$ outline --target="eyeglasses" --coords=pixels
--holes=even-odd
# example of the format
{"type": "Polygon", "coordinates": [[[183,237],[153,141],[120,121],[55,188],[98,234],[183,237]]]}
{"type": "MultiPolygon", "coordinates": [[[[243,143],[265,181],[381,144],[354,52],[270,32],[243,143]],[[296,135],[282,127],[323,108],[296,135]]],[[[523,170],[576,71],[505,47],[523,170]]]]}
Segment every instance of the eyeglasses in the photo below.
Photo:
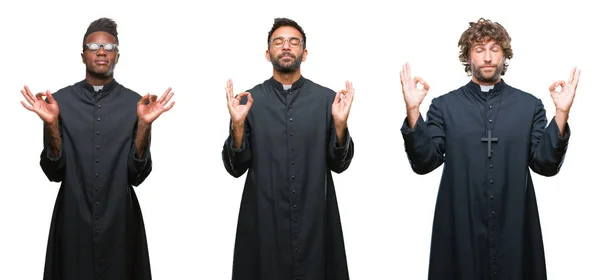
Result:
{"type": "Polygon", "coordinates": [[[90,51],[95,53],[99,51],[101,47],[103,48],[105,52],[109,53],[114,51],[118,51],[118,46],[117,44],[109,43],[99,44],[101,43],[88,43],[87,45],[86,43],[86,48],[90,51]]]}
{"type": "Polygon", "coordinates": [[[273,47],[280,48],[286,43],[284,42],[288,42],[291,47],[298,48],[303,42],[302,40],[296,37],[292,37],[286,39],[282,37],[278,37],[271,40],[270,43],[273,47]]]}

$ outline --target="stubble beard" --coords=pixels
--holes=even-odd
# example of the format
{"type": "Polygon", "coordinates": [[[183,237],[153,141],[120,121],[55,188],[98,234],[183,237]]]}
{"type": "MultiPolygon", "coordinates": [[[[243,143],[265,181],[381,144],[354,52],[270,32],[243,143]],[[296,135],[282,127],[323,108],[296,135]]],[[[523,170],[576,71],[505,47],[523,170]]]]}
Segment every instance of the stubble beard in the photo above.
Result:
{"type": "Polygon", "coordinates": [[[272,54],[270,55],[272,64],[275,70],[281,73],[292,73],[298,70],[302,62],[303,54],[297,57],[296,58],[294,54],[287,52],[279,55],[279,57],[276,56],[272,54]],[[293,60],[294,58],[294,61],[290,63],[286,63],[284,64],[280,63],[280,58],[285,54],[286,54],[290,55],[293,60]]]}
{"type": "MultiPolygon", "coordinates": [[[[504,66],[505,59],[502,59],[498,65],[497,65],[493,75],[486,77],[483,71],[482,70],[483,67],[489,66],[490,65],[485,65],[478,67],[472,71],[473,75],[477,78],[477,80],[483,83],[496,83],[499,79],[501,77],[501,73],[503,72],[505,65],[504,66]]],[[[471,59],[471,65],[474,65],[473,61],[471,59]]]]}

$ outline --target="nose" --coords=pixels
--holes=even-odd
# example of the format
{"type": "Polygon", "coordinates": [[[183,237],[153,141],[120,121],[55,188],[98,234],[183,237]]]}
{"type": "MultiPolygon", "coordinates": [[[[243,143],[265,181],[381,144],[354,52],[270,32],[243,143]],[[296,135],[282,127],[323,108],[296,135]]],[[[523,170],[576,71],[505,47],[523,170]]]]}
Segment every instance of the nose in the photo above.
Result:
{"type": "Polygon", "coordinates": [[[290,46],[289,40],[284,40],[283,44],[281,48],[287,50],[291,50],[291,44],[290,46]]]}
{"type": "Polygon", "coordinates": [[[492,57],[491,50],[487,50],[484,52],[484,56],[483,58],[486,63],[488,63],[492,61],[492,57]]]}
{"type": "Polygon", "coordinates": [[[101,46],[96,53],[97,55],[101,55],[105,56],[106,54],[106,53],[103,46],[101,46]]]}

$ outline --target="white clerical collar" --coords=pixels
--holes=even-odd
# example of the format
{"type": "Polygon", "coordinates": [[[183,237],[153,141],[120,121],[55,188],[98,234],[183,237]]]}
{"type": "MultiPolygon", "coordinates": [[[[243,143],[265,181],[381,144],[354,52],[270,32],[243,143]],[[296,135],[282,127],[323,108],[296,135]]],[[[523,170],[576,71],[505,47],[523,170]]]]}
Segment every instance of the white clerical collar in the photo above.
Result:
{"type": "Polygon", "coordinates": [[[488,86],[480,85],[482,93],[483,92],[488,92],[495,87],[493,86],[495,85],[488,86]]]}
{"type": "Polygon", "coordinates": [[[93,86],[94,90],[97,92],[103,88],[103,85],[99,86],[93,86]]]}
{"type": "Polygon", "coordinates": [[[283,89],[286,90],[290,89],[292,86],[293,85],[283,85],[283,89]]]}

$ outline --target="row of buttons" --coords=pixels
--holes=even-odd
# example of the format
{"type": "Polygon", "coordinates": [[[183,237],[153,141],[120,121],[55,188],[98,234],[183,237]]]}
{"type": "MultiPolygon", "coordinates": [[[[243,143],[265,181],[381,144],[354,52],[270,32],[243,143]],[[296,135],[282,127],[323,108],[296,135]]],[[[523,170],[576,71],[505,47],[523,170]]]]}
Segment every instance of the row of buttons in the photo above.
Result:
{"type": "MultiPolygon", "coordinates": [[[[298,225],[298,221],[297,214],[299,210],[298,206],[295,202],[297,198],[297,191],[294,186],[295,186],[295,182],[296,176],[294,172],[295,161],[293,152],[296,150],[292,147],[290,147],[290,166],[289,170],[292,175],[291,176],[292,181],[291,184],[291,191],[290,189],[292,195],[290,203],[292,207],[291,212],[291,219],[293,223],[292,229],[293,243],[295,245],[293,248],[293,253],[297,254],[300,250],[298,245],[299,241],[299,234],[297,229],[298,225]]],[[[290,124],[287,126],[289,133],[287,134],[291,137],[295,136],[291,126],[294,121],[294,118],[290,116],[288,120],[290,124]]],[[[296,259],[294,263],[294,267],[299,270],[300,266],[300,263],[297,255],[293,258],[296,259]]],[[[288,104],[288,114],[291,114],[290,110],[294,107],[290,104],[288,104]]],[[[292,95],[292,90],[286,90],[287,95],[292,95]]],[[[298,275],[295,279],[299,280],[301,279],[298,275]]],[[[288,141],[288,143],[293,143],[293,141],[288,141]]]]}

